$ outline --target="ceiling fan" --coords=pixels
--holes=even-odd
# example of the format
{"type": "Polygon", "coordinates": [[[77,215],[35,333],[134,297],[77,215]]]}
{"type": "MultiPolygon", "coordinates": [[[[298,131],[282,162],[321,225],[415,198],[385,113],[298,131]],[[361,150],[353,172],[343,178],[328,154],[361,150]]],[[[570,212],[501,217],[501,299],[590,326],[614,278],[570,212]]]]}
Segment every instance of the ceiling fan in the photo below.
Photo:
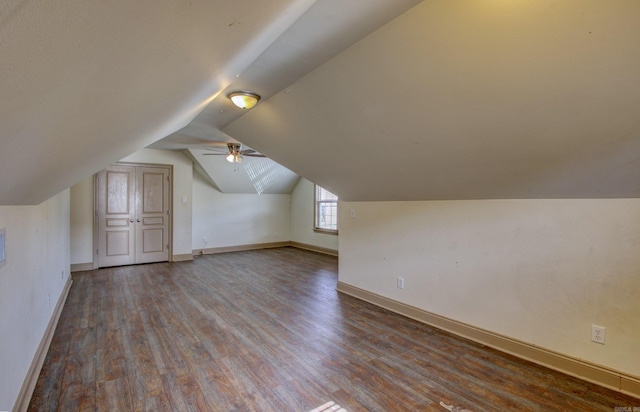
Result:
{"type": "Polygon", "coordinates": [[[242,162],[244,156],[251,157],[267,157],[251,149],[242,150],[242,145],[237,143],[227,143],[228,153],[203,153],[203,155],[225,155],[228,162],[234,163],[238,163],[242,162]]]}

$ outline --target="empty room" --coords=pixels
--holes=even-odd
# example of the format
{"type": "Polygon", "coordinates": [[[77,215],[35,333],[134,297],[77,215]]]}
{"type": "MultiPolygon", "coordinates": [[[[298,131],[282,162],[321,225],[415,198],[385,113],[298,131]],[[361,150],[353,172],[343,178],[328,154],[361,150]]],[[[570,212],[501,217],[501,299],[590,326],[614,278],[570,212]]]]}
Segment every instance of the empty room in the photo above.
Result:
{"type": "Polygon", "coordinates": [[[634,1],[468,0],[239,0],[110,2],[10,0],[0,10],[0,250],[0,411],[52,410],[461,411],[524,410],[640,410],[640,118],[640,3],[634,1]]]}

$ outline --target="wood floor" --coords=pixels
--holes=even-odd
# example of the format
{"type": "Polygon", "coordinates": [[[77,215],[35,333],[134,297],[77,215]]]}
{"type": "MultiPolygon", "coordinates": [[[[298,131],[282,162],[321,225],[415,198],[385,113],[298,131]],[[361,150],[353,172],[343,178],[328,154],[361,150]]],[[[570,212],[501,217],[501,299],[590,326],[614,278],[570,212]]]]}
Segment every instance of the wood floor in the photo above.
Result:
{"type": "Polygon", "coordinates": [[[328,401],[349,411],[444,411],[448,410],[493,411],[521,410],[540,411],[614,411],[615,407],[640,406],[640,401],[497,352],[336,292],[337,258],[291,248],[207,255],[190,262],[153,264],[74,273],[72,287],[29,407],[32,411],[292,411],[329,410],[328,401]]]}

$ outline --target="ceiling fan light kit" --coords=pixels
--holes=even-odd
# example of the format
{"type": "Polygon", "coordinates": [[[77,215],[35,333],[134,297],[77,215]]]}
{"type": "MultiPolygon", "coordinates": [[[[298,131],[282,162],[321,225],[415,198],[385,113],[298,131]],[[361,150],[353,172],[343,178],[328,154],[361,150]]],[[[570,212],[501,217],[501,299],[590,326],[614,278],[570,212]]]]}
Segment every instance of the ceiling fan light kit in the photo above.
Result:
{"type": "Polygon", "coordinates": [[[265,156],[259,153],[252,149],[247,149],[243,150],[241,144],[235,143],[227,143],[226,145],[228,149],[228,153],[203,153],[203,155],[224,155],[227,161],[231,163],[241,163],[244,156],[265,158],[265,156]]]}
{"type": "Polygon", "coordinates": [[[233,153],[231,153],[225,157],[228,162],[234,163],[238,163],[242,162],[243,159],[241,154],[237,152],[233,153]]]}
{"type": "Polygon", "coordinates": [[[253,92],[247,91],[235,91],[228,94],[228,98],[238,107],[244,109],[251,109],[257,104],[261,97],[257,94],[253,92]]]}

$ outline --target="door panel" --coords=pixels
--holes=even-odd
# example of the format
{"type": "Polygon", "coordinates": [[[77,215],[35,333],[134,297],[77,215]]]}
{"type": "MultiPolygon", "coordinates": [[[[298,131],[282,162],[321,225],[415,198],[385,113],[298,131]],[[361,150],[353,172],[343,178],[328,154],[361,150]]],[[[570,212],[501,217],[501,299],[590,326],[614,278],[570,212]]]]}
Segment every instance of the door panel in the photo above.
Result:
{"type": "Polygon", "coordinates": [[[166,167],[115,165],[97,174],[96,190],[98,229],[98,267],[114,266],[165,261],[169,261],[169,253],[170,169],[166,167]]]}
{"type": "Polygon", "coordinates": [[[129,230],[123,230],[121,231],[108,231],[106,234],[106,256],[110,257],[114,257],[129,256],[130,252],[129,230]]]}
{"type": "Polygon", "coordinates": [[[106,226],[110,228],[115,227],[128,227],[129,225],[129,219],[125,218],[105,218],[106,226]]]}
{"type": "Polygon", "coordinates": [[[138,167],[136,175],[139,201],[136,228],[136,262],[141,263],[164,261],[168,260],[168,226],[166,217],[169,211],[169,168],[138,167]]]}
{"type": "Polygon", "coordinates": [[[143,254],[162,252],[164,249],[164,241],[163,243],[164,234],[162,229],[145,229],[142,235],[143,239],[142,246],[142,250],[143,254]]]}
{"type": "Polygon", "coordinates": [[[116,170],[110,170],[106,171],[106,184],[107,196],[106,211],[107,215],[120,214],[131,214],[133,194],[131,190],[133,172],[132,168],[126,168],[126,170],[114,171],[116,170]]]}
{"type": "Polygon", "coordinates": [[[134,218],[135,200],[135,168],[126,166],[114,166],[97,174],[97,180],[98,224],[99,228],[98,243],[98,267],[135,264],[134,242],[135,236],[134,218]]]}

